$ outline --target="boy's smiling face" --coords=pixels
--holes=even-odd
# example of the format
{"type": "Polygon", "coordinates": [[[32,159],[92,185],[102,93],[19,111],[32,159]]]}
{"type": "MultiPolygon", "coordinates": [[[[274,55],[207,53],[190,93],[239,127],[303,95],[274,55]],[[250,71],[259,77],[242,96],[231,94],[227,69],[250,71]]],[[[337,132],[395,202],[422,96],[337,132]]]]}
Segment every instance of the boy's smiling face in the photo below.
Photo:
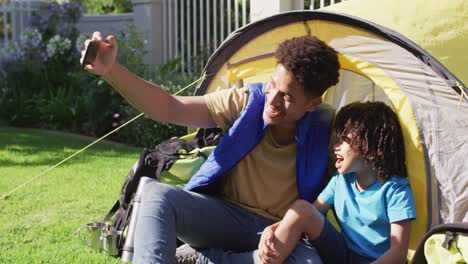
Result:
{"type": "Polygon", "coordinates": [[[335,165],[339,173],[342,174],[353,172],[358,173],[362,172],[365,168],[365,162],[363,158],[359,156],[358,152],[351,146],[352,138],[353,140],[353,135],[349,133],[345,136],[341,138],[339,142],[334,146],[334,153],[337,159],[335,165]]]}

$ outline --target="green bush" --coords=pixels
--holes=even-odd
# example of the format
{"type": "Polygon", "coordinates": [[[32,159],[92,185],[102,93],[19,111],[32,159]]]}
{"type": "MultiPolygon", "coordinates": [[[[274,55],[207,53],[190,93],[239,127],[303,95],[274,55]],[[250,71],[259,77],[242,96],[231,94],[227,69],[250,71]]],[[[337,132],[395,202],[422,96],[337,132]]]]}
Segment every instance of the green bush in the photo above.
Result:
{"type": "MultiPolygon", "coordinates": [[[[80,51],[83,47],[84,40],[91,36],[79,35],[75,26],[83,11],[79,3],[66,3],[62,5],[51,3],[45,16],[34,15],[31,29],[23,32],[20,41],[1,51],[0,90],[0,120],[14,126],[30,127],[63,130],[93,136],[102,136],[138,114],[110,85],[101,78],[82,69],[79,64],[80,51]]],[[[195,80],[195,75],[181,75],[180,60],[176,59],[165,65],[159,66],[150,66],[144,63],[146,52],[144,42],[133,25],[117,34],[119,48],[118,61],[138,75],[150,81],[161,84],[171,94],[195,80]]],[[[141,118],[114,134],[109,138],[135,146],[152,146],[168,138],[185,134],[186,128],[154,122],[147,118],[141,118]]],[[[184,94],[193,93],[193,88],[184,94]]]]}
{"type": "Polygon", "coordinates": [[[0,103],[5,111],[0,112],[1,118],[13,125],[32,127],[43,127],[65,129],[73,125],[74,120],[82,115],[76,110],[84,108],[79,105],[80,100],[73,100],[79,96],[78,77],[72,73],[81,69],[74,59],[79,58],[79,53],[72,44],[78,38],[78,31],[74,26],[81,16],[81,5],[68,3],[62,5],[51,3],[47,10],[47,14],[40,16],[34,13],[31,28],[22,32],[19,41],[12,44],[2,51],[2,72],[0,78],[0,103]],[[70,120],[62,120],[70,110],[75,116],[66,117],[70,120]]]}
{"type": "MultiPolygon", "coordinates": [[[[101,78],[85,72],[86,75],[83,80],[83,95],[86,105],[90,112],[88,114],[89,119],[85,121],[84,126],[88,132],[93,131],[93,135],[97,136],[105,134],[139,114],[139,112],[130,105],[106,82],[101,78]],[[100,113],[100,115],[93,115],[93,113],[100,113]]],[[[180,68],[180,60],[176,59],[164,65],[152,66],[145,64],[144,57],[147,53],[144,43],[134,26],[129,26],[128,28],[116,35],[119,47],[118,57],[118,61],[139,76],[147,80],[161,85],[167,91],[172,94],[184,87],[195,79],[195,75],[182,75],[180,68]]],[[[164,140],[174,136],[180,136],[186,134],[187,128],[168,124],[158,123],[146,117],[142,117],[109,137],[114,140],[137,146],[153,146],[164,140]]],[[[191,88],[181,95],[188,95],[193,93],[194,87],[191,88]]]]}
{"type": "Polygon", "coordinates": [[[87,0],[82,2],[85,15],[86,14],[100,14],[117,13],[121,13],[132,12],[133,6],[130,0],[87,0]]]}
{"type": "MultiPolygon", "coordinates": [[[[120,131],[115,135],[118,137],[124,142],[138,142],[143,146],[153,146],[164,140],[168,139],[175,136],[181,136],[187,134],[187,128],[165,123],[155,122],[147,117],[142,117],[120,131]]],[[[167,64],[148,69],[142,76],[146,79],[155,83],[161,84],[164,89],[170,93],[173,94],[178,92],[196,79],[195,75],[180,75],[180,60],[177,59],[167,64]]],[[[139,113],[132,107],[128,105],[122,105],[122,107],[118,113],[119,118],[114,118],[114,122],[120,124],[130,119],[139,113]]],[[[195,86],[183,91],[177,95],[188,95],[193,94],[195,86]]]]}

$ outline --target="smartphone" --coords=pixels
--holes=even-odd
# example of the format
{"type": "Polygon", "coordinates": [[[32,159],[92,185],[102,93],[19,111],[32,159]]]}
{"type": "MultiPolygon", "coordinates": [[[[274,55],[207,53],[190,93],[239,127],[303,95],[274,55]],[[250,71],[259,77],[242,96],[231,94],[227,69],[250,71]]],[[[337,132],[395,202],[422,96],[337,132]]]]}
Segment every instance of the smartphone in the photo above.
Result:
{"type": "Polygon", "coordinates": [[[91,40],[88,45],[85,51],[85,54],[81,65],[84,69],[85,65],[92,63],[95,59],[97,55],[99,48],[99,44],[97,40],[91,40]]]}

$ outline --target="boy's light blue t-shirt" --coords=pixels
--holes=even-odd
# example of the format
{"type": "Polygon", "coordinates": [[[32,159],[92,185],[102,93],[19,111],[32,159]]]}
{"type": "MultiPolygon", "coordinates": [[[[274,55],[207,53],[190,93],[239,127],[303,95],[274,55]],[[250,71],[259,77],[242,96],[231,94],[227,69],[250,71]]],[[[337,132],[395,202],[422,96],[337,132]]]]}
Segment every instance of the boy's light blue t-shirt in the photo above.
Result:
{"type": "Polygon", "coordinates": [[[360,255],[373,258],[378,258],[386,252],[390,247],[390,223],[407,219],[415,219],[416,213],[413,195],[408,180],[404,178],[394,176],[387,180],[383,185],[378,181],[367,189],[361,192],[358,191],[356,185],[356,178],[354,173],[343,174],[345,175],[338,174],[333,177],[317,199],[333,206],[336,213],[337,219],[341,227],[343,236],[349,248],[360,255]]]}

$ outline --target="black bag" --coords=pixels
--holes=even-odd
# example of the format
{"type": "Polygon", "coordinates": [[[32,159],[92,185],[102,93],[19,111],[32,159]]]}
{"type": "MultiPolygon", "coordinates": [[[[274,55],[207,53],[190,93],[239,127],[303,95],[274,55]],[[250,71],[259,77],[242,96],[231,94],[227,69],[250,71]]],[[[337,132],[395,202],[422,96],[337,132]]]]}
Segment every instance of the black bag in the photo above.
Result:
{"type": "Polygon", "coordinates": [[[153,149],[144,148],[139,159],[132,168],[125,179],[119,195],[118,199],[104,218],[102,222],[91,223],[79,229],[88,228],[90,232],[88,239],[88,245],[95,250],[104,250],[109,254],[115,256],[121,256],[126,237],[126,229],[129,224],[133,209],[134,202],[133,200],[139,184],[142,177],[149,177],[159,181],[162,174],[170,169],[178,160],[197,157],[203,157],[203,162],[207,157],[201,149],[217,145],[222,137],[222,131],[219,129],[200,129],[193,140],[187,141],[179,138],[175,138],[162,142],[153,149]],[[101,243],[97,242],[97,234],[92,233],[101,233],[100,239],[101,243]],[[108,241],[102,241],[104,237],[110,237],[108,241]]]}

